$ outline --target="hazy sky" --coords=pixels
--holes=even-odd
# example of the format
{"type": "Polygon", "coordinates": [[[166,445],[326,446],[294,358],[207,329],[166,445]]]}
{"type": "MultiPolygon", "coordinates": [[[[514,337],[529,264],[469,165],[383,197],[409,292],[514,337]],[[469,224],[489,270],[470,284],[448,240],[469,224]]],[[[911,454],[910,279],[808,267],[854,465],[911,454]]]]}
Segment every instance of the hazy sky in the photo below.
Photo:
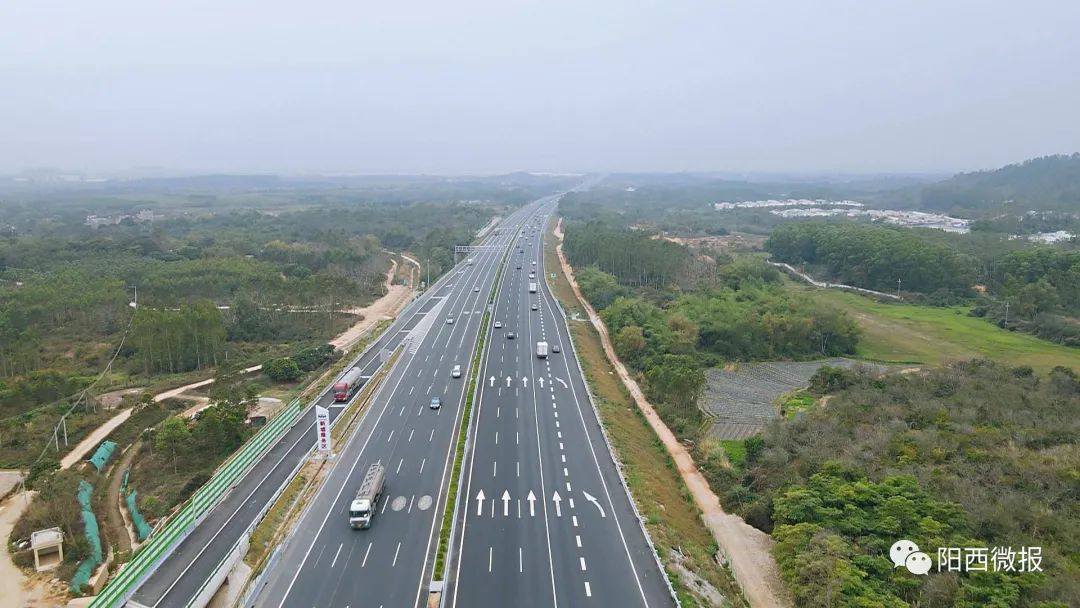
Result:
{"type": "Polygon", "coordinates": [[[419,1],[306,0],[8,0],[0,3],[0,173],[43,165],[92,172],[151,166],[203,171],[345,172],[439,172],[685,170],[814,171],[933,171],[992,167],[1038,155],[1080,151],[1080,0],[1019,0],[688,1],[582,0],[419,1]]]}

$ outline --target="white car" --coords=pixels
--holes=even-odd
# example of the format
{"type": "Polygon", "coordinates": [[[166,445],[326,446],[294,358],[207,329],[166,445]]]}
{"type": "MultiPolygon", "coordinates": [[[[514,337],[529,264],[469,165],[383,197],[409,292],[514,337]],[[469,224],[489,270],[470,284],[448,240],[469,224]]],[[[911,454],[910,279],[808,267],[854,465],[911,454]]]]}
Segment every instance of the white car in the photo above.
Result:
{"type": "Polygon", "coordinates": [[[451,374],[453,378],[460,378],[461,376],[461,366],[459,365],[454,365],[451,374]]]}
{"type": "Polygon", "coordinates": [[[494,326],[494,328],[499,329],[503,327],[503,325],[501,321],[495,321],[494,326]]]}
{"type": "Polygon", "coordinates": [[[447,317],[446,320],[446,324],[453,324],[454,322],[454,318],[452,317],[447,317]]]}

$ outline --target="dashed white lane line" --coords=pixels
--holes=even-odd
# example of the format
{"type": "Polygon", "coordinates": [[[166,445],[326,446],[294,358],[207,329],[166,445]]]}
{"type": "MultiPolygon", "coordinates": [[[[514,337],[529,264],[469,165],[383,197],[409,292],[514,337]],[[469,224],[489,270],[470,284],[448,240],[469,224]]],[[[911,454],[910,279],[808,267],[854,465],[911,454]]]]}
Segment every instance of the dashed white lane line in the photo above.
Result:
{"type": "Polygon", "coordinates": [[[568,500],[571,509],[575,508],[574,500],[571,496],[568,500]]]}
{"type": "Polygon", "coordinates": [[[572,518],[573,525],[574,527],[578,527],[578,522],[575,514],[572,518]]]}
{"type": "Polygon", "coordinates": [[[402,407],[399,413],[399,417],[403,416],[405,410],[405,406],[402,406],[402,407]]]}
{"type": "Polygon", "coordinates": [[[568,469],[565,467],[563,468],[564,476],[568,476],[568,469]]]}
{"type": "Polygon", "coordinates": [[[566,463],[566,457],[564,453],[563,455],[562,453],[561,458],[562,463],[566,463]]]}
{"type": "Polygon", "coordinates": [[[587,597],[591,597],[591,589],[590,584],[587,580],[584,584],[585,586],[585,592],[587,597]]]}
{"type": "Polygon", "coordinates": [[[403,458],[401,458],[397,467],[395,474],[399,474],[403,463],[403,458]]]}
{"type": "Polygon", "coordinates": [[[499,434],[497,430],[495,433],[495,445],[498,445],[498,436],[499,434]]]}
{"type": "Polygon", "coordinates": [[[392,439],[394,432],[392,429],[388,436],[387,442],[389,443],[392,439]]]}
{"type": "Polygon", "coordinates": [[[489,546],[489,573],[492,572],[493,554],[493,548],[489,546]]]}
{"type": "Polygon", "coordinates": [[[580,535],[575,535],[576,544],[578,548],[582,548],[582,543],[580,535]]]}
{"type": "Polygon", "coordinates": [[[523,548],[519,547],[519,573],[523,573],[523,554],[522,549],[523,548]]]}
{"type": "Polygon", "coordinates": [[[372,546],[372,542],[369,542],[369,544],[366,550],[362,561],[361,568],[365,566],[372,546]]]}
{"type": "Polygon", "coordinates": [[[493,464],[493,477],[497,476],[497,461],[494,461],[493,464]]]}
{"type": "Polygon", "coordinates": [[[580,567],[582,571],[587,571],[586,564],[584,557],[579,557],[580,563],[580,567]]]}
{"type": "Polygon", "coordinates": [[[520,477],[520,462],[519,460],[516,464],[516,476],[519,477],[520,477]]]}
{"type": "Polygon", "coordinates": [[[426,463],[426,459],[425,457],[422,461],[420,468],[419,474],[422,476],[423,470],[426,463]]]}
{"type": "Polygon", "coordinates": [[[411,429],[410,432],[409,436],[408,441],[411,442],[415,429],[411,429]]]}
{"type": "Polygon", "coordinates": [[[331,564],[330,568],[333,568],[336,564],[336,562],[340,554],[341,550],[343,546],[343,542],[342,544],[339,544],[339,546],[335,554],[331,564]]]}
{"type": "Polygon", "coordinates": [[[396,566],[396,561],[397,561],[401,545],[401,544],[402,543],[398,542],[395,552],[392,564],[392,567],[396,566]]]}

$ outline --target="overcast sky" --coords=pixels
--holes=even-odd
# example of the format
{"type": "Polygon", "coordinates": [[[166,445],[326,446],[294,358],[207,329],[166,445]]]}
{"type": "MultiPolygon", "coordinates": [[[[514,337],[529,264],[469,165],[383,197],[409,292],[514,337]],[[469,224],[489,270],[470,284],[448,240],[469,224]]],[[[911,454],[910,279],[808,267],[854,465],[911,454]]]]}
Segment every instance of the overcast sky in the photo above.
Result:
{"type": "Polygon", "coordinates": [[[948,171],[993,167],[1033,156],[1080,151],[1080,0],[635,1],[631,0],[368,1],[356,0],[8,0],[0,4],[0,173],[42,166],[92,172],[151,166],[197,171],[349,172],[658,171],[707,170],[766,171],[948,171]]]}

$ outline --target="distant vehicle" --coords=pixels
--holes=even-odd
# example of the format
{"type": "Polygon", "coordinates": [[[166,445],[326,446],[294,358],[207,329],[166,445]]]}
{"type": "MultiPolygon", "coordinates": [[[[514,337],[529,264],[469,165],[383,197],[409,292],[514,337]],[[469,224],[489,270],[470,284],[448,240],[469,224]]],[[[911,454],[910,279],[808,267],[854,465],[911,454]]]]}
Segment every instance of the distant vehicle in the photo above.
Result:
{"type": "Polygon", "coordinates": [[[551,350],[554,353],[559,353],[561,352],[561,348],[559,344],[556,344],[552,345],[551,350]]]}
{"type": "Polygon", "coordinates": [[[497,329],[502,328],[503,326],[502,322],[500,321],[495,321],[494,326],[497,329]]]}
{"type": "Polygon", "coordinates": [[[538,309],[538,304],[534,303],[531,306],[531,310],[533,311],[537,311],[538,309]]]}
{"type": "Polygon", "coordinates": [[[474,264],[474,260],[473,258],[469,258],[466,262],[467,265],[470,266],[474,264]]]}
{"type": "Polygon", "coordinates": [[[478,292],[480,291],[480,287],[478,285],[476,288],[475,286],[473,292],[478,292]]]}
{"type": "Polygon", "coordinates": [[[451,374],[453,378],[460,378],[461,376],[461,366],[459,365],[454,365],[451,374]]]}
{"type": "Polygon", "coordinates": [[[516,267],[517,271],[518,270],[522,269],[522,267],[519,263],[516,267]]]}
{"type": "Polygon", "coordinates": [[[531,279],[535,279],[535,272],[531,271],[529,274],[529,278],[531,279]]]}
{"type": "Polygon", "coordinates": [[[506,338],[511,340],[516,338],[514,332],[511,331],[506,333],[506,338]]]}
{"type": "Polygon", "coordinates": [[[548,354],[548,343],[545,341],[539,341],[536,345],[536,356],[542,359],[547,358],[548,354]]]}
{"type": "Polygon", "coordinates": [[[441,398],[436,396],[437,397],[433,397],[429,405],[430,409],[439,409],[441,406],[441,398]]]}
{"type": "Polygon", "coordinates": [[[530,293],[536,293],[537,291],[537,283],[535,282],[529,282],[528,287],[529,294],[530,293]]]}
{"type": "Polygon", "coordinates": [[[454,318],[452,317],[447,317],[446,320],[446,324],[453,324],[454,322],[454,318]]]}
{"type": "Polygon", "coordinates": [[[533,267],[534,265],[535,267],[537,263],[534,259],[532,262],[533,267]]]}
{"type": "Polygon", "coordinates": [[[349,400],[361,387],[364,383],[365,379],[361,374],[361,370],[356,368],[352,368],[333,385],[334,402],[344,402],[349,400]]]}
{"type": "Polygon", "coordinates": [[[365,529],[370,527],[375,508],[386,486],[385,481],[385,469],[381,463],[375,463],[370,466],[355,496],[350,505],[349,514],[349,524],[354,529],[365,529]]]}

